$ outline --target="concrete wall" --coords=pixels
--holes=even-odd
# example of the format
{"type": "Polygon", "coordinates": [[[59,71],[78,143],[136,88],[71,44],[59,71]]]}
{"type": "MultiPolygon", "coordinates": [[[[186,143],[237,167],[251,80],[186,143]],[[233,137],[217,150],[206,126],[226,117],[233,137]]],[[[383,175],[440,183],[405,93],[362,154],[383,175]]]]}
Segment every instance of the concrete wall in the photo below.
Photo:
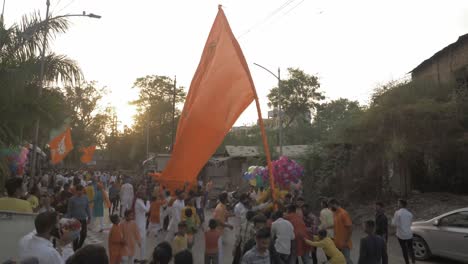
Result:
{"type": "Polygon", "coordinates": [[[243,180],[243,174],[247,169],[247,163],[245,158],[237,158],[235,159],[230,159],[228,162],[229,174],[228,176],[230,180],[231,186],[233,188],[241,187],[246,184],[247,184],[247,181],[243,180]]]}

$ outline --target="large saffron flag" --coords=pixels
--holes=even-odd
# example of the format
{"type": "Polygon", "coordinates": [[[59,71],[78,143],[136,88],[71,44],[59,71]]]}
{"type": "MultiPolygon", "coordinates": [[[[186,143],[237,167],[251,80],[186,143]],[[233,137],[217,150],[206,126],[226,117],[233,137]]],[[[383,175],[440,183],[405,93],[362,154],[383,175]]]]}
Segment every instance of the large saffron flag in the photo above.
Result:
{"type": "Polygon", "coordinates": [[[80,149],[80,153],[81,151],[83,154],[80,159],[82,163],[87,164],[91,162],[93,158],[96,146],[90,146],[88,147],[84,147],[80,149]]]}
{"type": "Polygon", "coordinates": [[[50,149],[51,153],[51,160],[52,164],[56,164],[62,161],[66,156],[73,148],[73,146],[71,136],[71,129],[67,128],[65,131],[54,138],[49,142],[50,149]]]}
{"type": "Polygon", "coordinates": [[[220,6],[206,43],[197,69],[191,83],[190,87],[178,125],[173,151],[169,161],[159,180],[170,189],[180,188],[187,182],[193,185],[196,181],[197,175],[222,142],[224,138],[240,115],[256,97],[254,85],[246,61],[239,45],[232,32],[224,12],[220,6]]]}

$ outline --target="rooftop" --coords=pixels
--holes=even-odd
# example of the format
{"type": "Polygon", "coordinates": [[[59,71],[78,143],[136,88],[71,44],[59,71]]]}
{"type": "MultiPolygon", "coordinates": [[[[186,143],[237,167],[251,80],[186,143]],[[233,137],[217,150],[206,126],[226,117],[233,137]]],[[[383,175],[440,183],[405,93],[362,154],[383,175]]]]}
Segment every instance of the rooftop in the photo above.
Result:
{"type": "Polygon", "coordinates": [[[421,63],[410,72],[413,73],[421,70],[425,67],[429,65],[435,60],[439,58],[441,56],[447,53],[461,45],[468,43],[468,33],[464,35],[460,36],[457,41],[447,46],[433,55],[433,56],[427,59],[421,63]]]}

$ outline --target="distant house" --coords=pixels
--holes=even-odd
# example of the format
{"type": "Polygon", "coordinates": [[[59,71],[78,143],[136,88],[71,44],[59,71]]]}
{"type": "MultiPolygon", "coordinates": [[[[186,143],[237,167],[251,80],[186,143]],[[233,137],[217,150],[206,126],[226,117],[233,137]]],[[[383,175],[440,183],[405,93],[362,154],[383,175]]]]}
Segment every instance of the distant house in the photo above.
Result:
{"type": "Polygon", "coordinates": [[[450,83],[458,83],[459,86],[468,87],[468,33],[459,37],[457,41],[449,45],[436,53],[431,57],[424,61],[411,71],[413,81],[414,80],[425,80],[434,82],[440,85],[450,83]]]}
{"type": "MultiPolygon", "coordinates": [[[[210,179],[213,183],[213,190],[210,194],[212,199],[213,198],[226,188],[231,189],[246,187],[248,186],[247,181],[243,180],[243,174],[248,170],[248,158],[260,157],[262,155],[263,151],[261,146],[225,146],[225,153],[220,155],[214,155],[205,165],[198,175],[199,180],[206,182],[210,179]]],[[[283,146],[283,154],[293,159],[303,157],[309,150],[311,146],[305,145],[293,145],[289,146],[283,146]]],[[[155,157],[158,171],[163,171],[170,158],[170,154],[160,154],[155,157]]],[[[279,147],[276,147],[274,151],[279,152],[279,147]]],[[[261,166],[266,164],[257,164],[261,166]]]]}

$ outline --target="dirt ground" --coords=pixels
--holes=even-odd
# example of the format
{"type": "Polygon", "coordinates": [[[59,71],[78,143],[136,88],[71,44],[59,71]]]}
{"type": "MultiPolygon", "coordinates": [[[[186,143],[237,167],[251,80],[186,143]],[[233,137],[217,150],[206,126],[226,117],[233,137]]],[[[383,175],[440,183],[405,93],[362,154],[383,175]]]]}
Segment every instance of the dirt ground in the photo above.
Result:
{"type": "MultiPolygon", "coordinates": [[[[429,193],[413,193],[407,200],[408,204],[408,208],[414,215],[415,221],[422,220],[428,220],[441,214],[457,209],[468,207],[468,195],[459,195],[447,193],[436,193],[433,192],[429,193]]],[[[374,219],[374,205],[375,201],[371,201],[367,203],[359,205],[355,203],[346,208],[352,217],[355,224],[359,224],[369,219],[374,219]]],[[[397,208],[397,201],[390,201],[385,204],[386,214],[390,219],[397,208]]]]}

